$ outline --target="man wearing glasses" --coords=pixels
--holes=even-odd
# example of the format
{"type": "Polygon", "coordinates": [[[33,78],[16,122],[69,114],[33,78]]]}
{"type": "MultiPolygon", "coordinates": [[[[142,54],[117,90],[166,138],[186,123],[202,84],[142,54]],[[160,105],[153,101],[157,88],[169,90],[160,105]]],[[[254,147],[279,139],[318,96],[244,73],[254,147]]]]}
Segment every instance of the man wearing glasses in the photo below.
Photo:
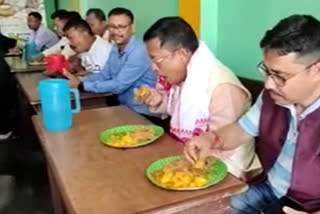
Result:
{"type": "MultiPolygon", "coordinates": [[[[154,70],[172,86],[168,93],[160,90],[150,89],[150,93],[146,94],[141,100],[149,106],[151,111],[171,116],[170,125],[170,134],[183,143],[187,141],[191,138],[209,130],[214,130],[231,123],[235,121],[249,108],[251,95],[242,85],[235,75],[213,55],[204,42],[199,41],[193,29],[186,21],[179,17],[165,17],[155,22],[147,31],[144,36],[144,40],[151,58],[154,70]]],[[[260,169],[259,162],[254,152],[253,142],[249,142],[231,152],[233,154],[225,159],[229,172],[238,177],[244,178],[252,172],[260,169]]]]}
{"type": "Polygon", "coordinates": [[[219,129],[216,133],[211,132],[189,141],[185,149],[186,158],[195,162],[198,158],[195,152],[199,150],[202,156],[214,155],[218,151],[225,151],[233,149],[255,137],[259,138],[256,144],[257,152],[264,168],[264,172],[256,183],[250,185],[247,191],[233,197],[231,201],[232,214],[275,213],[280,213],[281,209],[284,213],[292,214],[320,213],[320,115],[320,22],[311,16],[305,15],[294,15],[280,21],[273,29],[267,31],[259,46],[263,49],[263,61],[257,65],[265,76],[265,88],[251,109],[237,122],[219,129]]]}
{"type": "Polygon", "coordinates": [[[100,73],[86,76],[82,81],[66,72],[64,73],[70,80],[70,85],[85,91],[98,93],[109,92],[118,95],[118,99],[120,103],[126,105],[135,111],[142,114],[150,116],[154,116],[145,105],[135,100],[133,96],[133,90],[140,87],[142,85],[147,85],[154,88],[156,78],[156,74],[152,70],[151,63],[146,50],[142,41],[137,38],[133,35],[134,25],[133,27],[134,17],[132,12],[124,8],[113,8],[108,15],[108,24],[111,37],[114,43],[110,53],[109,59],[100,73]]]}

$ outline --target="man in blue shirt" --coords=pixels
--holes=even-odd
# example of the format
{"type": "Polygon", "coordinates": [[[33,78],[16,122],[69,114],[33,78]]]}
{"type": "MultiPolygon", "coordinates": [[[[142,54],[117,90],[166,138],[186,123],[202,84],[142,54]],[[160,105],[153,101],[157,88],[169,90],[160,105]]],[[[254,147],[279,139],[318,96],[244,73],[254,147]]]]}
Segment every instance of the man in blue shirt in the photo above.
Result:
{"type": "Polygon", "coordinates": [[[152,116],[147,107],[134,99],[133,90],[143,85],[147,85],[150,87],[154,87],[156,78],[156,74],[152,70],[151,63],[144,45],[142,41],[133,36],[133,24],[134,18],[132,12],[124,8],[115,8],[108,13],[110,35],[115,44],[112,48],[109,58],[103,69],[100,73],[86,76],[82,81],[66,72],[65,75],[69,78],[71,87],[77,87],[81,90],[98,93],[109,92],[118,95],[119,102],[126,105],[135,111],[142,114],[152,116]]]}

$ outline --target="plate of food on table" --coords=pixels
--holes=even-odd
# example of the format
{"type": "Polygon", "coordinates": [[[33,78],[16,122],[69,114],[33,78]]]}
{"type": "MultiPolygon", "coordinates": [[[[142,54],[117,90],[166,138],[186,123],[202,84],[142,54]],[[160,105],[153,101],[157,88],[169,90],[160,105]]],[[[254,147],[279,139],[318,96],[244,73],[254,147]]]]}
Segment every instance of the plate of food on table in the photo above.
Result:
{"type": "Polygon", "coordinates": [[[122,125],[124,126],[119,126],[108,129],[100,133],[100,140],[102,144],[112,147],[119,148],[133,148],[147,145],[153,142],[163,135],[164,131],[162,127],[154,125],[122,125]]]}
{"type": "Polygon", "coordinates": [[[214,158],[208,158],[204,160],[199,160],[194,163],[190,162],[180,155],[167,157],[157,160],[153,162],[147,167],[146,172],[146,176],[150,182],[161,188],[169,190],[185,191],[192,190],[197,190],[207,188],[221,181],[226,177],[227,173],[227,168],[226,164],[222,161],[214,158]]]}

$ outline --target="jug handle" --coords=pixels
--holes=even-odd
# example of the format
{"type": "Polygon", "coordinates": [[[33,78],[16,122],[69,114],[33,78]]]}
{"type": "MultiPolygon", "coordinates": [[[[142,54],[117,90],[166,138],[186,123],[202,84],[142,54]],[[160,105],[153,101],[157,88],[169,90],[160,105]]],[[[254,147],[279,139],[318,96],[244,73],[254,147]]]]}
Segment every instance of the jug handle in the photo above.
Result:
{"type": "Polygon", "coordinates": [[[81,109],[80,105],[79,92],[79,91],[75,89],[70,89],[70,92],[73,93],[75,102],[75,109],[73,109],[71,110],[72,114],[79,113],[80,111],[80,107],[81,109]]]}

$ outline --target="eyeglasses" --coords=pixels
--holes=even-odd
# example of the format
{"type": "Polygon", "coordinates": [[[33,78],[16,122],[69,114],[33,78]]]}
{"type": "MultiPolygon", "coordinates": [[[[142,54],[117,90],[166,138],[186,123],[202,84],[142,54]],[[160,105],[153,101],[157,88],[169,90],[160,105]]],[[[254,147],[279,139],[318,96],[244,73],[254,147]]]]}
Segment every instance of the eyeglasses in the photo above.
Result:
{"type": "MultiPolygon", "coordinates": [[[[257,66],[258,70],[267,78],[270,77],[274,82],[274,83],[280,87],[283,87],[286,83],[288,80],[292,79],[297,76],[298,76],[298,74],[303,72],[303,71],[299,72],[298,73],[286,78],[278,75],[277,74],[273,74],[271,73],[269,68],[267,68],[265,64],[262,63],[264,62],[260,62],[257,66]]],[[[320,62],[320,59],[317,60],[309,65],[305,67],[304,71],[307,71],[308,70],[314,65],[320,62]]]]}
{"type": "Polygon", "coordinates": [[[161,66],[162,62],[164,62],[164,60],[168,58],[173,56],[176,52],[178,49],[173,50],[170,54],[169,54],[165,56],[155,59],[151,59],[152,63],[153,63],[159,67],[161,66]]]}
{"type": "Polygon", "coordinates": [[[153,59],[151,60],[152,62],[153,63],[157,65],[158,66],[160,66],[163,61],[169,57],[173,55],[171,54],[173,53],[169,54],[165,56],[161,57],[157,59],[153,59]]]}
{"type": "Polygon", "coordinates": [[[109,29],[113,31],[119,30],[117,31],[123,31],[128,28],[131,24],[130,22],[129,24],[125,25],[116,25],[118,26],[112,25],[108,25],[109,29]]]}

